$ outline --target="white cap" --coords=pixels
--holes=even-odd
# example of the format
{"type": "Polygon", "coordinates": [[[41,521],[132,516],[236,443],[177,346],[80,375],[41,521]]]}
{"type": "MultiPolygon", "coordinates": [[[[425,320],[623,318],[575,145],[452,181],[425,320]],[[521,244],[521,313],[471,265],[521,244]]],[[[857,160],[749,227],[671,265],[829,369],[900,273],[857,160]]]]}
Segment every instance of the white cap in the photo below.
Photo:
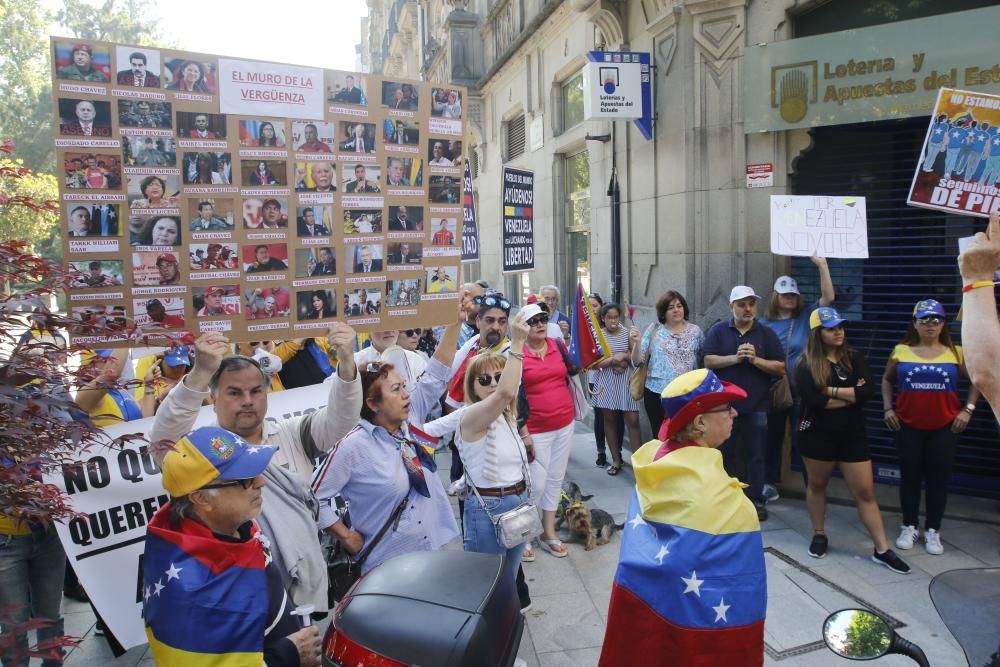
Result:
{"type": "Polygon", "coordinates": [[[796,280],[790,276],[784,275],[777,278],[772,289],[779,294],[793,294],[800,295],[796,280]]]}
{"type": "Polygon", "coordinates": [[[536,303],[527,305],[519,312],[523,313],[525,321],[529,320],[537,315],[546,312],[536,303]]]}
{"type": "Polygon", "coordinates": [[[750,298],[758,299],[760,298],[751,287],[739,285],[732,288],[729,300],[729,304],[743,299],[750,298]]]}

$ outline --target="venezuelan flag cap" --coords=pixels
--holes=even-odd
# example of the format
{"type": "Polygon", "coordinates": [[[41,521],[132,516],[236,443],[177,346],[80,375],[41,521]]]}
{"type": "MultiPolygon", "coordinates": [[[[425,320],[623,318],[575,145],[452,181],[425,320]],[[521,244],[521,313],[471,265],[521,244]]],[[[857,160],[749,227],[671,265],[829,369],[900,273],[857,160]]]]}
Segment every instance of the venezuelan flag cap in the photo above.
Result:
{"type": "Polygon", "coordinates": [[[161,465],[163,486],[172,497],[185,496],[216,480],[224,481],[254,478],[263,472],[274,453],[274,448],[262,445],[250,445],[238,435],[216,426],[195,429],[177,441],[173,449],[167,453],[161,465]]]}
{"type": "Polygon", "coordinates": [[[813,311],[810,316],[810,329],[815,329],[821,326],[825,328],[834,328],[846,321],[840,316],[838,311],[831,307],[820,307],[813,311]]]}
{"type": "Polygon", "coordinates": [[[666,415],[658,434],[659,440],[665,440],[675,435],[696,416],[721,405],[746,398],[747,394],[743,389],[731,383],[721,381],[712,370],[702,368],[685,373],[677,377],[665,387],[661,394],[661,404],[666,415]]]}
{"type": "Polygon", "coordinates": [[[913,317],[919,319],[933,315],[939,316],[945,318],[945,311],[941,303],[933,299],[927,299],[916,302],[913,312],[913,317]]]}

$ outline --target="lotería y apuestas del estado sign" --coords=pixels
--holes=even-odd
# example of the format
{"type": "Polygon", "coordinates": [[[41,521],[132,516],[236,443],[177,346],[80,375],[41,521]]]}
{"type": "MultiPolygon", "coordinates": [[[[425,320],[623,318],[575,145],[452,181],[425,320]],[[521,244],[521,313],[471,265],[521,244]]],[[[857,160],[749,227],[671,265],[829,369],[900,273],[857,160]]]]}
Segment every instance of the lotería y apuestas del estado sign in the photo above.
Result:
{"type": "Polygon", "coordinates": [[[1000,7],[992,7],[748,47],[745,51],[744,132],[758,132],[929,115],[941,87],[953,87],[992,93],[1000,92],[1000,58],[996,49],[996,26],[1000,24],[1000,7]]]}

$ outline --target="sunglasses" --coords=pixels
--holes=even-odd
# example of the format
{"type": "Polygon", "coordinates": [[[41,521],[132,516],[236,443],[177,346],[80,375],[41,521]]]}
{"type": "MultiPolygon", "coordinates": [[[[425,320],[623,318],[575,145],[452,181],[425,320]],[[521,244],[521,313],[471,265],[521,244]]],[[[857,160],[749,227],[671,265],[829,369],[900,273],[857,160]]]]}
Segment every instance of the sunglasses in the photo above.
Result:
{"type": "Polygon", "coordinates": [[[492,375],[487,374],[479,375],[476,379],[480,386],[487,387],[491,385],[494,380],[498,385],[501,378],[502,372],[498,372],[492,375]]]}
{"type": "Polygon", "coordinates": [[[256,477],[250,477],[252,478],[247,478],[223,482],[215,484],[206,485],[201,489],[219,489],[229,487],[239,486],[244,490],[250,489],[252,486],[256,477]]]}
{"type": "Polygon", "coordinates": [[[921,318],[918,320],[921,324],[926,325],[938,325],[944,323],[944,317],[934,315],[921,318]]]}
{"type": "Polygon", "coordinates": [[[549,320],[548,315],[542,314],[533,317],[527,321],[527,324],[532,327],[541,324],[547,324],[549,320]]]}
{"type": "Polygon", "coordinates": [[[498,307],[508,312],[511,310],[511,304],[507,299],[491,295],[485,296],[477,296],[473,298],[473,302],[478,305],[484,305],[488,308],[498,307]]]}
{"type": "Polygon", "coordinates": [[[379,361],[375,361],[373,362],[369,362],[364,368],[362,372],[367,376],[370,375],[380,375],[383,371],[384,362],[379,361]]]}
{"type": "Polygon", "coordinates": [[[424,329],[418,328],[416,329],[411,329],[403,330],[402,333],[408,337],[421,336],[424,329]]]}

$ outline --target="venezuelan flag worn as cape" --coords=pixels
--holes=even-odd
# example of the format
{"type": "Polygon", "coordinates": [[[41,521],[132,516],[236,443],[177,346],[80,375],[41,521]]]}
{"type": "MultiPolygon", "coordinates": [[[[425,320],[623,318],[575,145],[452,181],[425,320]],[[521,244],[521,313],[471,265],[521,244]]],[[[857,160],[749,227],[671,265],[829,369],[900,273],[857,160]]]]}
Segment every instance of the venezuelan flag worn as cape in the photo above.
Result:
{"type": "Polygon", "coordinates": [[[744,496],[740,482],[725,473],[719,450],[694,446],[681,447],[654,461],[662,443],[656,439],[641,447],[632,457],[637,483],[624,528],[619,563],[612,591],[606,634],[599,663],[601,667],[648,665],[758,667],[763,664],[763,636],[766,607],[766,573],[759,523],[752,502],[744,496]]]}
{"type": "Polygon", "coordinates": [[[214,537],[209,529],[196,521],[185,519],[175,528],[171,527],[167,506],[160,508],[148,526],[143,561],[143,616],[154,661],[158,666],[197,667],[230,667],[263,664],[263,651],[268,604],[268,587],[266,579],[264,549],[255,523],[251,530],[252,539],[242,543],[224,542],[214,537]]]}

